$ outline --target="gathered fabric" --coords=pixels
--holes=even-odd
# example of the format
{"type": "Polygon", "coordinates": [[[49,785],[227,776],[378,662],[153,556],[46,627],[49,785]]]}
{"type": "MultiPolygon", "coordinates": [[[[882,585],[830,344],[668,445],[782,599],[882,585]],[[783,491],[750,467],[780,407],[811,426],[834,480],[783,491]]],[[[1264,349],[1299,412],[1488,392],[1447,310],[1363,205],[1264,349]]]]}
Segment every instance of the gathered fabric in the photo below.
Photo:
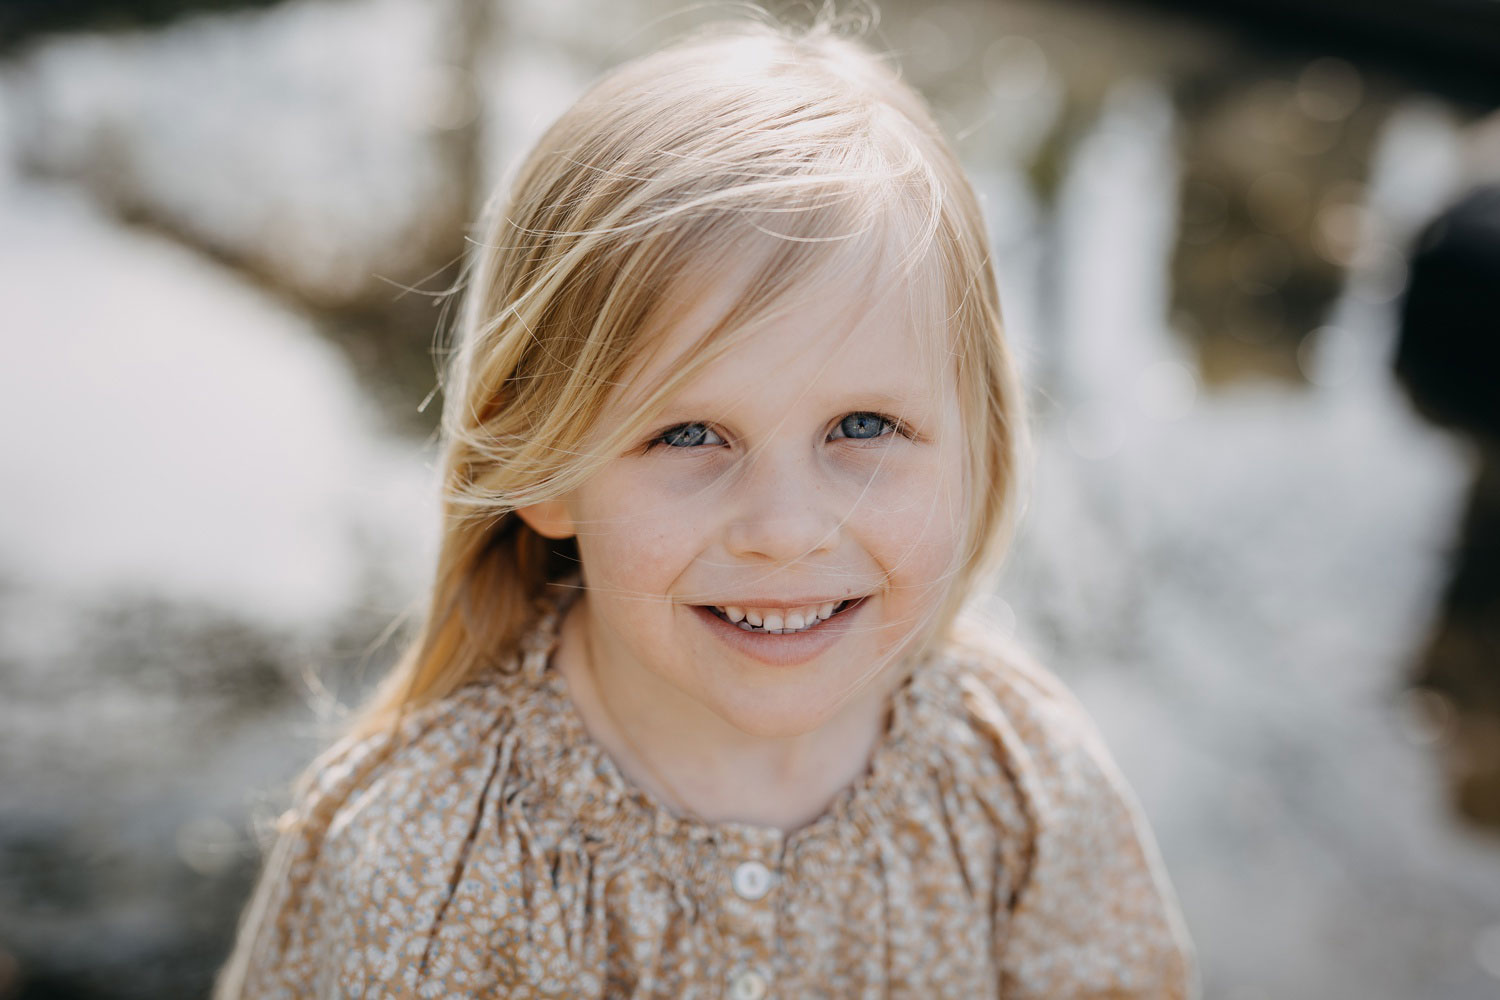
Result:
{"type": "Polygon", "coordinates": [[[551,659],[565,598],[547,604],[512,658],[441,700],[412,711],[395,731],[335,744],[317,764],[316,779],[294,804],[263,870],[215,993],[216,998],[800,998],[1187,998],[1199,995],[1195,958],[1171,885],[1137,803],[1082,707],[1054,676],[1033,664],[953,643],[925,657],[893,696],[888,724],[863,776],[844,789],[815,821],[794,831],[681,817],[628,779],[586,730],[551,659]]]}

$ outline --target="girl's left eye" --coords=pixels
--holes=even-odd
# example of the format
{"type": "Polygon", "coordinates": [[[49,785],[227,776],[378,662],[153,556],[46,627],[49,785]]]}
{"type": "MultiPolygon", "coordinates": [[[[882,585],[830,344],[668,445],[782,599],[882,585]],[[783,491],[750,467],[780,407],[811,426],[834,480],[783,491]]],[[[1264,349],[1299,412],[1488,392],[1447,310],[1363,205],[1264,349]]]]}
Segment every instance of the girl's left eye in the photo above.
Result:
{"type": "MultiPolygon", "coordinates": [[[[877,413],[869,412],[860,412],[847,415],[835,428],[835,432],[839,432],[845,437],[857,440],[868,440],[885,436],[884,425],[888,425],[893,432],[902,430],[901,425],[896,421],[877,413]]],[[[837,433],[835,437],[841,436],[837,433]]]]}

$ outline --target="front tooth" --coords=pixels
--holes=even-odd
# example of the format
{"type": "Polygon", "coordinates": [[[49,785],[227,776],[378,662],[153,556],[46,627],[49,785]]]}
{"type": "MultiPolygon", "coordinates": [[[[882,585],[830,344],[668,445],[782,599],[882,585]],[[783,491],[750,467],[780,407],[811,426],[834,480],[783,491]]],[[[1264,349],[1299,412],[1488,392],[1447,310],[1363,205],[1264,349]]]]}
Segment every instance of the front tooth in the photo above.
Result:
{"type": "Polygon", "coordinates": [[[826,620],[831,617],[833,610],[837,605],[834,601],[820,605],[818,609],[818,613],[819,617],[826,620]]]}
{"type": "Polygon", "coordinates": [[[795,611],[788,613],[785,622],[785,628],[797,630],[801,629],[807,624],[806,620],[801,612],[795,611]]]}
{"type": "Polygon", "coordinates": [[[764,616],[764,627],[769,630],[778,630],[784,628],[784,621],[781,615],[772,613],[764,616]]]}
{"type": "Polygon", "coordinates": [[[724,609],[726,615],[732,622],[737,623],[745,619],[746,613],[744,609],[733,606],[729,606],[724,609]]]}
{"type": "Polygon", "coordinates": [[[763,623],[761,614],[753,610],[746,610],[746,619],[753,627],[761,627],[763,623]]]}

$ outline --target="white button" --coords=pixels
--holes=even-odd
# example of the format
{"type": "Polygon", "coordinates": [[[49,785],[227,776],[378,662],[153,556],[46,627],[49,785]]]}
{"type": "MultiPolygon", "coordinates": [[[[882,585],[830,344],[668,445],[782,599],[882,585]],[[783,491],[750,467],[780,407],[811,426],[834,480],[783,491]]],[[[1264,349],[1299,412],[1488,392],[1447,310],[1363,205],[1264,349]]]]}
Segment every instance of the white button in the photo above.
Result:
{"type": "Polygon", "coordinates": [[[730,995],[733,1000],[761,1000],[767,995],[768,984],[765,978],[756,972],[748,970],[735,975],[731,980],[730,987],[730,995]]]}
{"type": "Polygon", "coordinates": [[[733,873],[732,884],[736,893],[748,900],[759,900],[769,891],[771,883],[771,873],[765,865],[757,861],[748,861],[737,866],[733,873]]]}

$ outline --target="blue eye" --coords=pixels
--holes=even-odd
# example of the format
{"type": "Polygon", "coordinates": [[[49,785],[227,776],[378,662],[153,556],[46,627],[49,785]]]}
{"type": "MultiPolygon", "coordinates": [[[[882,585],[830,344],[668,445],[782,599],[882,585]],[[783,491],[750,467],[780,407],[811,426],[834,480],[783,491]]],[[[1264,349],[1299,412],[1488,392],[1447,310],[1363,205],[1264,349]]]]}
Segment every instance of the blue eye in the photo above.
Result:
{"type": "MultiPolygon", "coordinates": [[[[864,411],[847,414],[830,435],[830,439],[875,440],[894,432],[909,434],[904,425],[898,421],[877,413],[864,411]]],[[[663,431],[646,445],[647,452],[658,445],[681,450],[724,445],[725,441],[704,422],[692,422],[674,426],[663,431]]]]}
{"type": "Polygon", "coordinates": [[[879,414],[871,412],[860,412],[846,415],[835,430],[842,431],[842,436],[852,439],[861,440],[875,439],[884,435],[884,427],[888,425],[893,430],[897,429],[895,422],[879,414]]]}
{"type": "Polygon", "coordinates": [[[690,448],[705,444],[723,444],[723,440],[703,423],[687,423],[668,429],[650,443],[654,445],[660,443],[676,448],[690,448]],[[714,441],[706,441],[711,436],[714,441]]]}

